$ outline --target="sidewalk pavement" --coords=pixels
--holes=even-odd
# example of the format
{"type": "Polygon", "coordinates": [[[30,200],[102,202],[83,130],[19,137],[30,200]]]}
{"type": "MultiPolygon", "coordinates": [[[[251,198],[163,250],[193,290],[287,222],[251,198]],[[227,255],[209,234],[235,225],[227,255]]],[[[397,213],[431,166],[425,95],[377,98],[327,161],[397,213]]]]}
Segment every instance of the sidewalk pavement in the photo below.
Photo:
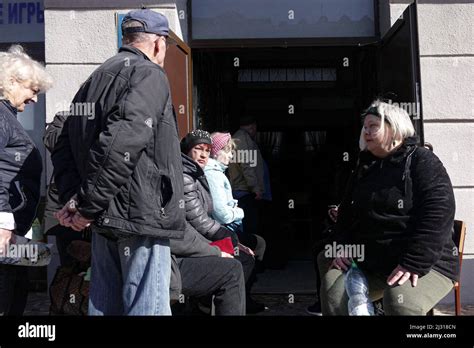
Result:
{"type": "MultiPolygon", "coordinates": [[[[253,297],[257,301],[265,303],[269,310],[258,314],[260,316],[306,316],[310,315],[306,311],[306,307],[310,306],[314,301],[314,295],[299,295],[297,294],[293,296],[289,295],[275,294],[254,294],[253,297]]],[[[46,292],[31,292],[29,295],[25,316],[34,316],[49,315],[49,305],[50,301],[46,292]]],[[[454,315],[454,305],[438,305],[435,309],[435,316],[445,316],[454,315]]],[[[462,307],[462,315],[474,315],[474,304],[467,304],[462,307]]]]}

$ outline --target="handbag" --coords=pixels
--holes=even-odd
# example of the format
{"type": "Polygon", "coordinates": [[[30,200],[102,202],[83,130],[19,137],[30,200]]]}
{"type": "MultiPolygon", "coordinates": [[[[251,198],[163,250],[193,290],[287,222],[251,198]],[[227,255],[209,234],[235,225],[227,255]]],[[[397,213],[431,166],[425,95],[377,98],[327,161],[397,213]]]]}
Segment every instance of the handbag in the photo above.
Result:
{"type": "Polygon", "coordinates": [[[72,242],[69,246],[67,250],[74,260],[72,266],[60,266],[57,270],[49,289],[50,299],[51,303],[50,308],[50,315],[69,315],[84,316],[88,314],[89,287],[90,283],[86,278],[87,272],[90,267],[91,253],[91,245],[89,242],[77,240],[72,242]]]}
{"type": "Polygon", "coordinates": [[[51,304],[50,307],[50,315],[69,315],[84,316],[88,314],[89,284],[90,282],[84,279],[85,272],[78,273],[76,267],[63,267],[59,266],[57,270],[49,290],[51,304]]]}

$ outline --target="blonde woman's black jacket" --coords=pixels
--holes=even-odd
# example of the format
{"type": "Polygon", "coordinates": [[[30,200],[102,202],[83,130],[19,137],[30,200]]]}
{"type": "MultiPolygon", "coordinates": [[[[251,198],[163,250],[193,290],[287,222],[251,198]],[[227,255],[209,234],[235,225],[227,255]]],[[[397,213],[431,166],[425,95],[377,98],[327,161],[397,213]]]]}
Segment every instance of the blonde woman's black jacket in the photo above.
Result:
{"type": "Polygon", "coordinates": [[[345,244],[359,244],[364,246],[364,260],[359,263],[362,268],[387,276],[399,264],[408,270],[422,276],[433,269],[454,280],[459,278],[459,266],[457,252],[452,238],[455,209],[455,200],[451,181],[443,165],[436,155],[424,147],[417,147],[415,138],[409,138],[395,153],[384,159],[380,159],[365,151],[361,152],[358,165],[349,184],[343,201],[341,205],[335,232],[337,242],[345,244]]]}
{"type": "Polygon", "coordinates": [[[168,80],[163,69],[149,60],[140,50],[124,45],[117,55],[111,58],[94,71],[75,96],[70,112],[52,155],[55,179],[61,202],[64,203],[75,194],[78,194],[78,210],[85,217],[95,219],[95,224],[102,227],[120,230],[128,233],[166,238],[182,238],[185,227],[185,212],[183,206],[183,175],[177,125],[172,105],[168,80]]]}
{"type": "MultiPolygon", "coordinates": [[[[15,223],[16,227],[14,233],[23,236],[28,232],[35,218],[40,197],[40,190],[42,167],[42,161],[41,156],[34,143],[17,119],[17,110],[7,100],[0,100],[0,212],[2,216],[2,222],[15,223]]],[[[2,228],[5,228],[2,223],[2,228]]]]}

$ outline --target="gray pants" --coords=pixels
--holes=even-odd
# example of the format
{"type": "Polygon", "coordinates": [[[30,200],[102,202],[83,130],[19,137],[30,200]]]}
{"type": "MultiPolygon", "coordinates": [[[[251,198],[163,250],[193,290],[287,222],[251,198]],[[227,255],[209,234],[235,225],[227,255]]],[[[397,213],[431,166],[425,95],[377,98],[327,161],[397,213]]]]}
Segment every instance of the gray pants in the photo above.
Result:
{"type": "MultiPolygon", "coordinates": [[[[389,286],[386,281],[386,277],[365,272],[369,285],[369,295],[372,301],[383,299],[384,310],[386,315],[425,315],[443,298],[453,289],[453,281],[447,277],[432,269],[428,274],[418,279],[417,287],[413,287],[409,279],[402,285],[397,285],[389,286]]],[[[341,270],[335,269],[329,269],[332,259],[324,257],[324,251],[318,255],[318,265],[321,275],[321,290],[320,288],[322,311],[323,315],[348,315],[348,297],[344,287],[344,274],[341,270]]]]}

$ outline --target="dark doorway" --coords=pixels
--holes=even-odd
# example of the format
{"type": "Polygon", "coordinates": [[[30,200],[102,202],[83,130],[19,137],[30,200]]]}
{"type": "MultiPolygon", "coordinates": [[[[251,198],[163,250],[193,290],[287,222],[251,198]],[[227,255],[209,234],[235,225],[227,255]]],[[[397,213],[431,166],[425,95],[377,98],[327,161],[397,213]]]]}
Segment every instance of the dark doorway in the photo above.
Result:
{"type": "Polygon", "coordinates": [[[324,226],[328,204],[338,204],[347,178],[357,157],[360,126],[360,113],[376,95],[376,47],[306,47],[302,48],[257,48],[225,50],[213,49],[193,49],[193,60],[196,126],[211,131],[237,131],[240,116],[252,114],[258,119],[258,144],[269,167],[271,178],[273,203],[261,212],[262,223],[259,230],[268,242],[267,264],[277,267],[284,265],[287,260],[311,259],[311,245],[319,238],[324,226]]]}

